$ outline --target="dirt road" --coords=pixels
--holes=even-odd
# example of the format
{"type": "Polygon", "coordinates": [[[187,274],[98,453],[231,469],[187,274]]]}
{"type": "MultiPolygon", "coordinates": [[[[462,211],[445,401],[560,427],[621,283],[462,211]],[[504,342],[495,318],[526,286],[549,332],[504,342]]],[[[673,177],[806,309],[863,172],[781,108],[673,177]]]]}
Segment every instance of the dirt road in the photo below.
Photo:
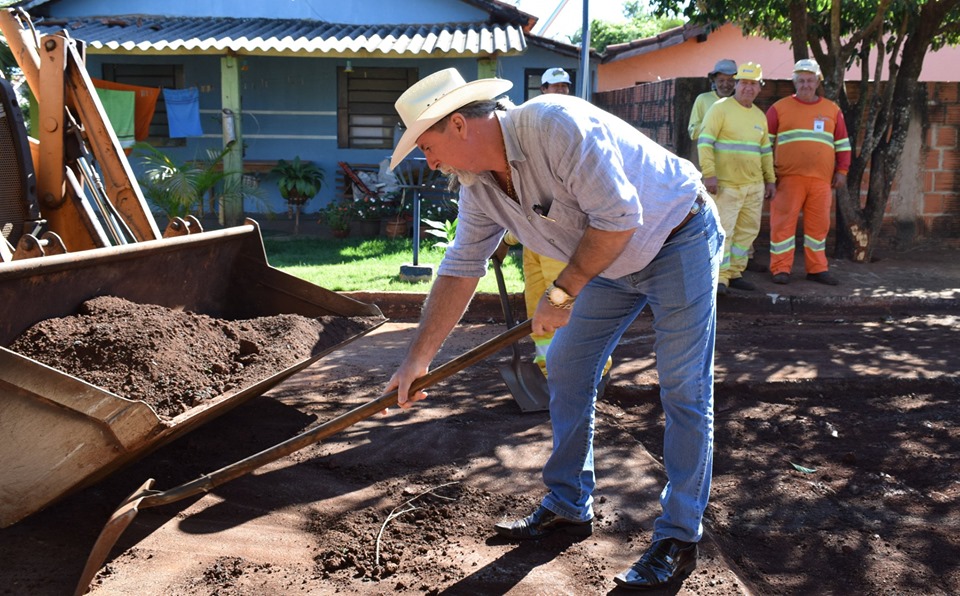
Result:
{"type": "MultiPolygon", "coordinates": [[[[486,361],[435,388],[421,407],[360,423],[323,444],[313,446],[193,500],[141,512],[94,583],[92,594],[605,594],[613,590],[612,576],[635,560],[646,546],[664,476],[658,463],[662,418],[658,403],[649,319],[641,316],[615,354],[614,377],[597,409],[597,532],[580,543],[557,539],[518,545],[497,541],[490,527],[502,518],[526,515],[543,494],[538,472],[551,446],[547,414],[521,414],[496,372],[494,360],[486,361]]],[[[847,593],[960,594],[960,465],[958,312],[836,312],[826,315],[742,313],[721,316],[717,357],[717,451],[712,498],[699,569],[679,589],[680,594],[847,593]]],[[[114,508],[147,478],[156,478],[158,488],[170,488],[274,444],[375,396],[402,355],[413,324],[392,322],[293,377],[271,391],[93,487],[0,532],[0,594],[69,594],[96,535],[114,508]]],[[[450,339],[438,360],[448,359],[500,332],[498,324],[469,324],[450,339]]]]}

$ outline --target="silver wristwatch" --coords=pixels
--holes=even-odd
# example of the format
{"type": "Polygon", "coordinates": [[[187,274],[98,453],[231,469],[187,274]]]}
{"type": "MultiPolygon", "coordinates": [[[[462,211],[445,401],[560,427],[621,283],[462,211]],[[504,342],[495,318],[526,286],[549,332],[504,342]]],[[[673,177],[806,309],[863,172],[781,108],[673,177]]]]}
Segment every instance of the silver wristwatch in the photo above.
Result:
{"type": "Polygon", "coordinates": [[[572,308],[577,296],[572,296],[566,292],[566,291],[552,283],[546,290],[545,295],[550,305],[556,308],[565,309],[572,309],[572,308]]]}

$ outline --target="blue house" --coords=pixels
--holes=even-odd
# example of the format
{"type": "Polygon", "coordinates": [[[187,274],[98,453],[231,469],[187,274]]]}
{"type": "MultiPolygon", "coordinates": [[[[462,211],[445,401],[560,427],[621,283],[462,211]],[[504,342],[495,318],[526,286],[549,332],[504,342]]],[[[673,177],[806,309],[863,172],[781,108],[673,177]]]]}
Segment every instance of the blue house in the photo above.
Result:
{"type": "MultiPolygon", "coordinates": [[[[167,108],[161,97],[150,125],[148,141],[179,161],[204,157],[209,149],[222,149],[230,138],[238,139],[224,163],[228,172],[267,171],[277,160],[298,157],[323,167],[328,181],[310,209],[335,199],[337,163],[379,163],[392,153],[398,119],[392,104],[410,84],[436,71],[455,66],[467,79],[496,76],[514,81],[509,99],[518,104],[539,93],[540,74],[548,67],[561,66],[580,79],[579,48],[529,34],[538,19],[499,0],[286,0],[279,2],[248,0],[153,0],[31,0],[17,4],[29,13],[41,35],[66,30],[71,37],[86,42],[86,66],[91,77],[118,83],[158,88],[198,90],[201,128],[194,137],[170,138],[167,108]]],[[[242,206],[226,207],[225,223],[238,223],[244,213],[255,213],[263,207],[250,201],[242,206]]],[[[287,209],[268,177],[262,185],[272,211],[287,209]]],[[[594,55],[588,75],[595,89],[597,59],[594,55]]]]}

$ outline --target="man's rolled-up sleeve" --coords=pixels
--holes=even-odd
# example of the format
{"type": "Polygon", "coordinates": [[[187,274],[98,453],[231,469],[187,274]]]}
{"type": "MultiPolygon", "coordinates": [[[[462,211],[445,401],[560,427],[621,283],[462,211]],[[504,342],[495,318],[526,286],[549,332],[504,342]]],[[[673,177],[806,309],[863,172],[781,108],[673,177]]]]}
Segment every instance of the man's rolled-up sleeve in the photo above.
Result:
{"type": "Polygon", "coordinates": [[[487,270],[487,261],[497,247],[505,231],[503,227],[482,213],[472,209],[468,205],[469,201],[461,199],[456,235],[452,246],[448,247],[438,270],[438,275],[479,278],[485,275],[487,270]]]}

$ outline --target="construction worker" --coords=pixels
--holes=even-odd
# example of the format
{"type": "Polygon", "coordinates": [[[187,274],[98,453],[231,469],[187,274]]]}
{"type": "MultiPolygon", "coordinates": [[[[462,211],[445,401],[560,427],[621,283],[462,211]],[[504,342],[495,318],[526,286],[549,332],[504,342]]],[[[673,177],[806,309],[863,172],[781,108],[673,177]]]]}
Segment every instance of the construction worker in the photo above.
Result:
{"type": "Polygon", "coordinates": [[[571,80],[569,75],[562,67],[548,68],[542,75],[540,89],[542,94],[558,94],[569,95],[571,91],[571,80]]]}
{"type": "Polygon", "coordinates": [[[704,185],[715,199],[723,229],[727,232],[717,288],[718,295],[727,295],[728,287],[748,291],[756,290],[756,285],[742,277],[748,258],[748,251],[759,232],[764,198],[772,199],[776,192],[772,152],[765,114],[753,104],[763,84],[761,65],[748,61],[738,67],[734,96],[719,100],[710,107],[700,129],[698,149],[704,185]]]}
{"type": "Polygon", "coordinates": [[[711,91],[700,94],[695,100],[690,116],[688,130],[691,139],[697,142],[700,132],[700,126],[709,108],[718,100],[733,95],[735,88],[735,81],[734,77],[737,73],[737,64],[732,59],[721,59],[716,64],[713,70],[707,74],[711,85],[711,91]]]}
{"type": "MultiPolygon", "coordinates": [[[[537,309],[537,303],[567,264],[535,252],[523,246],[523,300],[530,315],[537,309]]],[[[546,69],[540,79],[540,91],[545,95],[555,94],[570,95],[570,75],[561,67],[546,69]]],[[[547,377],[547,351],[553,338],[553,331],[547,333],[531,333],[529,338],[533,340],[534,350],[533,361],[539,366],[543,376],[547,377]]],[[[507,231],[502,240],[511,247],[521,242],[513,234],[507,231]]],[[[604,377],[613,365],[613,358],[607,358],[607,363],[603,370],[604,377]]]]}
{"type": "Polygon", "coordinates": [[[844,186],[851,161],[851,148],[843,115],[837,104],[816,94],[823,77],[818,63],[810,58],[796,61],[793,78],[796,93],[773,104],[767,112],[768,127],[773,143],[778,195],[770,206],[771,246],[770,270],[773,282],[779,284],[789,284],[795,253],[795,242],[799,213],[803,214],[804,252],[807,280],[835,286],[840,281],[830,273],[825,251],[831,220],[832,190],[844,186]]]}
{"type": "MultiPolygon", "coordinates": [[[[527,313],[535,312],[537,305],[549,286],[554,282],[567,264],[563,261],[544,256],[524,246],[522,254],[524,281],[524,296],[527,313]]],[[[541,91],[543,95],[556,94],[569,95],[571,81],[569,75],[563,68],[548,68],[543,74],[541,80],[541,91]]],[[[535,346],[534,362],[539,366],[545,377],[547,376],[546,357],[549,346],[554,336],[554,331],[541,334],[530,334],[535,346]]],[[[518,244],[519,240],[508,231],[504,238],[505,243],[512,246],[518,244]]],[[[612,366],[612,358],[608,358],[603,372],[605,377],[612,366]]]]}
{"type": "MultiPolygon", "coordinates": [[[[728,59],[721,59],[715,65],[713,70],[707,74],[711,85],[711,91],[700,94],[695,100],[689,120],[688,130],[690,137],[694,142],[694,154],[698,153],[697,143],[704,117],[711,106],[720,99],[734,95],[736,81],[734,77],[737,73],[738,68],[735,61],[728,59]]],[[[749,255],[746,270],[757,272],[767,272],[767,267],[753,258],[754,252],[752,243],[748,251],[749,255]]]]}

